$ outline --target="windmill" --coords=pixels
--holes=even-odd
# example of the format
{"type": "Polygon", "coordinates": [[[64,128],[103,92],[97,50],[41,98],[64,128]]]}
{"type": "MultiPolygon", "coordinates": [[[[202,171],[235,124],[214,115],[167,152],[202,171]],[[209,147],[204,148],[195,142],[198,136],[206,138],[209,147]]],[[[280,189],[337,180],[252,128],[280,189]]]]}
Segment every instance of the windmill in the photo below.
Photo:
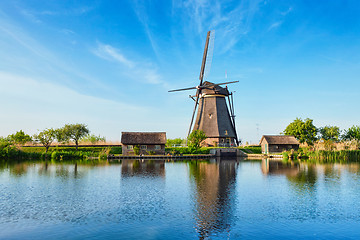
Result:
{"type": "Polygon", "coordinates": [[[235,116],[234,111],[233,96],[226,86],[225,88],[220,86],[238,82],[238,81],[225,82],[221,83],[215,83],[204,81],[204,73],[208,73],[210,67],[212,55],[214,36],[214,31],[208,31],[206,40],[201,69],[199,78],[200,82],[198,86],[168,91],[170,92],[183,91],[196,89],[196,95],[190,96],[195,102],[195,104],[192,116],[188,133],[188,137],[190,135],[196,110],[198,110],[193,130],[203,130],[208,138],[205,141],[206,144],[211,146],[215,145],[222,146],[227,146],[238,145],[238,140],[235,125],[235,116]],[[229,109],[227,105],[226,98],[228,101],[229,109]]]}

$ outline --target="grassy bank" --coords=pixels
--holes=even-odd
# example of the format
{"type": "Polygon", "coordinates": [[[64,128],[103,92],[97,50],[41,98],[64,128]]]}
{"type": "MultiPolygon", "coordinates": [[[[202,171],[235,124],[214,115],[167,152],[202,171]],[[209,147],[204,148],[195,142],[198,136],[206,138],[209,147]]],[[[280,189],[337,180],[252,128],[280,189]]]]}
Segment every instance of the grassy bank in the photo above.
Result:
{"type": "Polygon", "coordinates": [[[166,154],[178,155],[193,154],[209,154],[211,148],[207,147],[203,147],[196,151],[188,147],[166,147],[165,150],[166,154]]]}
{"type": "Polygon", "coordinates": [[[262,154],[261,147],[262,146],[246,146],[242,147],[238,147],[238,148],[246,153],[253,154],[262,154]]]}
{"type": "Polygon", "coordinates": [[[45,159],[60,160],[85,160],[91,157],[98,157],[101,159],[106,159],[106,156],[110,154],[122,154],[122,148],[117,146],[117,147],[80,147],[76,150],[75,146],[67,147],[60,147],[56,146],[54,147],[50,147],[46,154],[44,147],[16,147],[9,144],[0,144],[0,158],[6,160],[10,159],[25,160],[41,160],[45,159]]]}
{"type": "Polygon", "coordinates": [[[360,150],[347,150],[333,151],[317,150],[313,151],[309,151],[305,149],[300,149],[297,151],[291,151],[283,152],[283,159],[285,160],[289,159],[293,159],[295,160],[300,159],[303,161],[313,162],[320,163],[337,163],[356,162],[360,162],[360,150]]]}

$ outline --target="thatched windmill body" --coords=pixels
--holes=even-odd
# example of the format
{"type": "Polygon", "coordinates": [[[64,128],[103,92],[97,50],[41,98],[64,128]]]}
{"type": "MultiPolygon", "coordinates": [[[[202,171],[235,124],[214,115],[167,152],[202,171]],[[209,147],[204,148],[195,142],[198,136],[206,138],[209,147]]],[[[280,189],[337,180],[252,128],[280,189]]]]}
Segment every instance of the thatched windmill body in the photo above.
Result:
{"type": "Polygon", "coordinates": [[[209,66],[206,66],[207,60],[211,60],[212,48],[209,48],[209,42],[213,40],[213,32],[209,31],[207,35],[201,69],[199,78],[200,82],[199,86],[187,88],[168,91],[171,92],[197,89],[196,94],[190,97],[195,101],[195,104],[190,124],[188,135],[191,133],[193,123],[196,110],[197,110],[197,116],[194,125],[193,130],[203,130],[208,138],[205,141],[206,145],[213,146],[234,146],[238,145],[237,135],[235,125],[235,117],[232,93],[228,90],[227,86],[224,88],[219,85],[222,85],[239,82],[237,81],[227,82],[215,84],[207,81],[203,82],[204,72],[209,70],[209,66]]]}

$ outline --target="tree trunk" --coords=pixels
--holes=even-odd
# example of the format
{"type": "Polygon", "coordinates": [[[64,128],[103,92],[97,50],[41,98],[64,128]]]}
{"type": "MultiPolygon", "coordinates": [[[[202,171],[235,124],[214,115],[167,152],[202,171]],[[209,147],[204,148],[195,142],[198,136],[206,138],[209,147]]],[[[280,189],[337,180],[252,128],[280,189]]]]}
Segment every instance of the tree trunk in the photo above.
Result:
{"type": "Polygon", "coordinates": [[[78,140],[75,140],[76,148],[76,152],[78,149],[78,140]]]}

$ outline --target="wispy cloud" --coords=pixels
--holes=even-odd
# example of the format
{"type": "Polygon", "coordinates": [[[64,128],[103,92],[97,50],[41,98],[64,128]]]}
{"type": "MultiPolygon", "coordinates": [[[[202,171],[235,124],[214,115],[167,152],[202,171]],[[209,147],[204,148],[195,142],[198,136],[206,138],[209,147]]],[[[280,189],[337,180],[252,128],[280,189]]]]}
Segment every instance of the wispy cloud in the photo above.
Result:
{"type": "Polygon", "coordinates": [[[138,61],[133,60],[123,54],[121,50],[110,45],[101,43],[98,42],[97,47],[92,50],[93,54],[99,57],[108,61],[112,61],[118,63],[124,70],[124,74],[127,74],[127,76],[137,81],[143,80],[147,83],[152,84],[161,84],[167,88],[167,82],[163,81],[161,76],[158,72],[157,67],[151,62],[142,60],[138,61]]]}
{"type": "Polygon", "coordinates": [[[93,51],[94,54],[104,59],[109,60],[115,61],[120,63],[128,67],[129,68],[134,68],[135,64],[135,63],[128,59],[122,54],[121,54],[119,50],[109,45],[99,43],[97,48],[93,51]]]}
{"type": "MultiPolygon", "coordinates": [[[[78,80],[90,83],[102,89],[107,89],[108,87],[94,77],[90,76],[86,73],[79,71],[76,67],[69,64],[58,56],[55,52],[48,48],[42,43],[35,38],[32,37],[30,33],[7,18],[6,15],[0,15],[1,24],[0,25],[0,32],[3,39],[5,41],[11,42],[11,46],[17,46],[17,49],[22,49],[22,59],[31,59],[28,64],[23,66],[19,64],[17,67],[18,70],[28,68],[33,68],[31,72],[35,72],[39,79],[42,74],[42,78],[46,79],[46,76],[53,76],[48,81],[56,81],[61,79],[61,81],[70,85],[74,85],[73,81],[69,80],[75,77],[78,80]]],[[[16,59],[15,55],[12,59],[16,59]]]]}
{"type": "Polygon", "coordinates": [[[57,16],[61,15],[76,16],[80,16],[86,14],[87,14],[92,11],[98,6],[94,5],[89,5],[77,6],[68,8],[52,10],[46,9],[47,10],[42,10],[30,8],[18,5],[16,7],[19,12],[27,19],[32,22],[37,23],[44,23],[41,19],[45,16],[57,16]]]}
{"type": "Polygon", "coordinates": [[[225,53],[232,49],[240,40],[244,36],[250,32],[254,15],[258,11],[262,1],[260,0],[243,1],[237,2],[213,0],[215,1],[189,0],[184,2],[173,0],[173,15],[179,10],[185,13],[183,20],[185,23],[185,32],[194,31],[198,37],[203,38],[205,32],[214,28],[218,32],[216,42],[220,53],[225,53]],[[190,29],[195,27],[195,29],[190,29]]]}
{"type": "Polygon", "coordinates": [[[285,16],[289,14],[289,13],[293,11],[293,7],[289,7],[286,11],[282,12],[281,15],[285,16]]]}
{"type": "Polygon", "coordinates": [[[0,102],[6,102],[10,100],[11,104],[5,104],[2,108],[2,117],[0,120],[0,136],[5,136],[20,129],[20,128],[31,134],[35,133],[36,129],[43,129],[51,127],[59,127],[65,123],[78,122],[82,122],[88,124],[90,129],[101,135],[105,136],[110,140],[118,140],[119,136],[120,128],[132,128],[133,125],[140,126],[142,119],[137,116],[139,112],[146,114],[150,109],[123,102],[113,101],[106,99],[81,94],[71,89],[55,83],[44,82],[36,78],[26,77],[16,74],[0,71],[0,102]],[[123,117],[123,112],[126,112],[126,118],[123,117]],[[97,114],[93,113],[95,108],[97,114]]]}
{"type": "Polygon", "coordinates": [[[38,24],[43,22],[32,12],[28,10],[24,9],[20,9],[20,11],[19,12],[27,19],[32,22],[36,23],[38,24]]]}
{"type": "Polygon", "coordinates": [[[147,4],[151,1],[147,1],[135,0],[130,2],[133,4],[133,9],[139,21],[143,26],[146,34],[152,47],[153,51],[158,59],[158,60],[162,59],[160,57],[160,50],[153,33],[149,25],[150,24],[150,20],[148,16],[147,9],[147,4]]]}
{"type": "Polygon", "coordinates": [[[275,22],[269,26],[268,31],[270,31],[279,27],[279,25],[280,27],[283,22],[282,21],[278,21],[276,22],[275,22]]]}

